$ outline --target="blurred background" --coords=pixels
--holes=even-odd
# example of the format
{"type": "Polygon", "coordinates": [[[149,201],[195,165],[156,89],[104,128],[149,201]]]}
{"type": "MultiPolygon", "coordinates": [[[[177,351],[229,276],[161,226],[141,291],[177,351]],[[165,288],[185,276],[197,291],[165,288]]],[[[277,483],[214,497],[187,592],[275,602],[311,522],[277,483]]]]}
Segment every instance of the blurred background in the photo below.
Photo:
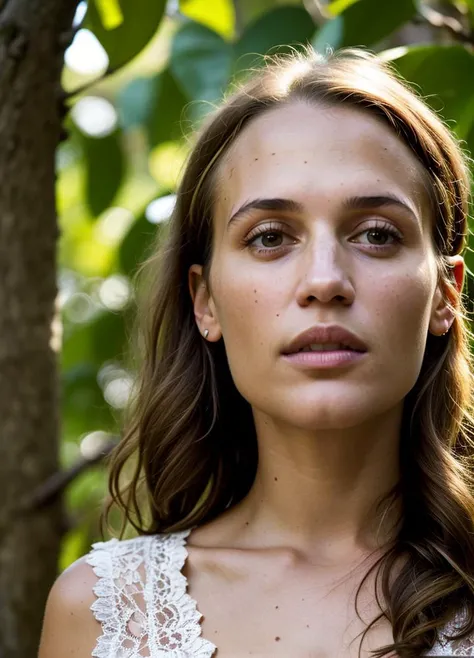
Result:
{"type": "MultiPolygon", "coordinates": [[[[336,0],[332,2],[260,0],[136,0],[129,4],[115,0],[93,0],[79,3],[75,17],[76,35],[66,52],[63,85],[71,95],[71,112],[65,123],[69,135],[57,152],[57,194],[61,236],[59,246],[59,299],[62,321],[62,405],[61,466],[72,471],[65,490],[70,526],[63,538],[59,568],[63,569],[88,550],[99,535],[98,514],[107,486],[100,456],[120,433],[121,410],[126,405],[134,375],[127,366],[128,333],[133,319],[133,277],[156,232],[162,230],[174,205],[174,193],[192,138],[192,132],[248,66],[261,66],[263,54],[286,51],[308,42],[323,53],[327,47],[366,46],[393,63],[443,117],[470,150],[474,144],[474,0],[451,2],[416,2],[412,0],[336,0]]],[[[469,270],[472,258],[466,253],[469,270]]]]}
{"type": "MultiPolygon", "coordinates": [[[[100,539],[98,520],[107,485],[103,457],[120,435],[122,416],[134,379],[127,353],[134,312],[134,274],[148,252],[152,239],[164,229],[174,203],[174,192],[196,128],[233,82],[238,81],[246,69],[262,65],[264,54],[284,52],[308,43],[321,52],[346,46],[365,46],[391,62],[442,116],[470,151],[474,146],[474,0],[168,0],[88,0],[76,5],[72,38],[66,50],[61,82],[66,94],[65,132],[56,154],[56,189],[59,229],[57,282],[59,288],[57,321],[53,331],[54,348],[60,358],[60,421],[59,470],[41,484],[33,496],[38,508],[63,495],[67,517],[61,534],[59,572],[90,550],[91,543],[100,539]]],[[[466,293],[471,310],[473,257],[470,249],[465,255],[469,270],[466,293]]]]}

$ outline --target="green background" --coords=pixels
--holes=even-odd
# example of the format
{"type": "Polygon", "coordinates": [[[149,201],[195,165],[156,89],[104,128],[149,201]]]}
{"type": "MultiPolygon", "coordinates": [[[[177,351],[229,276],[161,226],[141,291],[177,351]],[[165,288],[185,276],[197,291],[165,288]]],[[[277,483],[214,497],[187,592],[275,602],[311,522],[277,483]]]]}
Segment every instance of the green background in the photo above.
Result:
{"type": "MultiPolygon", "coordinates": [[[[120,435],[121,415],[134,375],[126,357],[134,305],[133,275],[155,236],[166,225],[156,215],[166,216],[167,197],[175,191],[194,129],[247,67],[260,65],[264,54],[281,52],[310,43],[319,51],[346,46],[366,46],[394,64],[442,115],[470,152],[474,144],[474,107],[473,0],[462,2],[416,3],[411,0],[337,0],[327,3],[279,2],[268,0],[185,0],[167,4],[162,0],[94,0],[80,5],[76,26],[78,33],[67,56],[63,79],[71,111],[66,121],[68,137],[60,146],[57,157],[57,192],[60,220],[59,277],[63,348],[61,357],[62,401],[61,463],[65,470],[74,469],[81,460],[92,460],[104,442],[120,435]],[[81,37],[92,32],[108,55],[108,66],[102,74],[79,72],[73,64],[81,37]]],[[[60,565],[63,569],[90,549],[91,542],[99,540],[98,517],[107,486],[105,470],[99,459],[80,471],[66,489],[66,501],[71,527],[64,537],[60,565]]],[[[469,271],[474,266],[470,248],[465,255],[469,271]]],[[[467,293],[472,298],[470,274],[467,293]]]]}

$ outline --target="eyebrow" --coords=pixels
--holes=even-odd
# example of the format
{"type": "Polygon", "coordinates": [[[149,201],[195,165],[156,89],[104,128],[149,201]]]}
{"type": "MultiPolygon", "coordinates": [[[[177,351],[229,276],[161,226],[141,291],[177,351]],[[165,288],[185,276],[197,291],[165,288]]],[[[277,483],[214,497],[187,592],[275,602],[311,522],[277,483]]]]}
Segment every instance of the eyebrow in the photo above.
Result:
{"type": "MultiPolygon", "coordinates": [[[[418,222],[418,217],[412,208],[402,198],[390,193],[371,196],[353,196],[346,198],[343,202],[342,206],[344,210],[356,210],[377,209],[390,206],[399,208],[407,212],[418,222]]],[[[277,198],[257,198],[242,205],[231,217],[227,225],[228,229],[232,223],[237,221],[252,210],[260,210],[298,212],[302,213],[304,210],[304,204],[291,199],[277,198]]]]}

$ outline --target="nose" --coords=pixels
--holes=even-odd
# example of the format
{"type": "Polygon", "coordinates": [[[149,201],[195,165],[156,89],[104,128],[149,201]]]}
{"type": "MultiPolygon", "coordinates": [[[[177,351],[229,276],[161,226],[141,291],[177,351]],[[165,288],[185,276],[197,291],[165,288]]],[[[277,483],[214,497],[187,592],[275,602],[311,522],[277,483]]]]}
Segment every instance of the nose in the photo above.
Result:
{"type": "Polygon", "coordinates": [[[329,229],[324,231],[320,230],[308,243],[301,256],[299,278],[298,276],[297,300],[300,306],[306,306],[316,299],[320,302],[326,304],[334,300],[345,305],[350,305],[354,298],[354,288],[350,276],[348,258],[347,254],[335,235],[329,229]]]}

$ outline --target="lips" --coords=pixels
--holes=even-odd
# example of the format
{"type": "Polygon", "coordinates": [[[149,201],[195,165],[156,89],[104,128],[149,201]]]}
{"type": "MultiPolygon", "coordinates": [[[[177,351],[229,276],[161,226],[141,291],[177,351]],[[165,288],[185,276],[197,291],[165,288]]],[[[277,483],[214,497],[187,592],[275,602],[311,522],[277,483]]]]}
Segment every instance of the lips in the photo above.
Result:
{"type": "Polygon", "coordinates": [[[343,327],[338,325],[316,325],[296,336],[282,351],[283,354],[292,354],[312,344],[338,343],[342,344],[345,348],[360,352],[367,352],[367,345],[355,334],[343,327]]]}

